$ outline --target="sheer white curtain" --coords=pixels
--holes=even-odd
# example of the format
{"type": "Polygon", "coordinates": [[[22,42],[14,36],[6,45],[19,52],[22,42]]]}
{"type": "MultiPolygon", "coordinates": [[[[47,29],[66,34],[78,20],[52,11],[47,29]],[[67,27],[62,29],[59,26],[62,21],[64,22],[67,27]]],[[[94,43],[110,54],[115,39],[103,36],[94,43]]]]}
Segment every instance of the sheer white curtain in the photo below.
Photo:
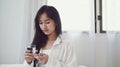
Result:
{"type": "Polygon", "coordinates": [[[119,7],[120,9],[120,3],[119,5],[120,0],[103,0],[103,22],[105,27],[103,28],[106,29],[107,33],[106,32],[107,36],[107,67],[120,67],[120,19],[119,21],[120,13],[119,14],[120,10],[119,7]]]}
{"type": "Polygon", "coordinates": [[[78,65],[81,66],[82,65],[88,67],[95,67],[95,47],[94,40],[95,42],[94,37],[94,32],[92,35],[91,32],[86,31],[88,32],[78,31],[67,31],[67,34],[69,38],[67,39],[70,39],[72,43],[72,44],[75,48],[75,51],[77,59],[78,65]]]}
{"type": "Polygon", "coordinates": [[[107,64],[108,66],[106,67],[120,67],[120,51],[119,53],[120,49],[120,32],[118,32],[108,31],[107,34],[107,43],[108,41],[107,48],[107,64]]]}
{"type": "Polygon", "coordinates": [[[23,27],[23,31],[22,44],[20,48],[22,49],[18,52],[20,52],[19,55],[20,53],[19,58],[19,63],[23,63],[24,59],[24,54],[27,46],[28,46],[32,43],[34,32],[34,19],[36,14],[38,10],[42,5],[46,4],[46,0],[25,0],[24,16],[24,18],[23,23],[24,21],[23,27]]]}

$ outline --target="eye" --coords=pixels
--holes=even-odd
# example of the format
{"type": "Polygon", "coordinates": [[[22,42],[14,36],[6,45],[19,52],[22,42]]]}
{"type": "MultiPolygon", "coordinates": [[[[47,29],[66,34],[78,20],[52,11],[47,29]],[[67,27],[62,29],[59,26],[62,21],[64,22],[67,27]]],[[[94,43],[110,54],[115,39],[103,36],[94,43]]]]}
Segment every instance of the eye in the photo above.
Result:
{"type": "Polygon", "coordinates": [[[47,21],[46,24],[49,24],[51,22],[47,21]]]}
{"type": "Polygon", "coordinates": [[[42,22],[39,22],[39,24],[42,24],[42,22]]]}

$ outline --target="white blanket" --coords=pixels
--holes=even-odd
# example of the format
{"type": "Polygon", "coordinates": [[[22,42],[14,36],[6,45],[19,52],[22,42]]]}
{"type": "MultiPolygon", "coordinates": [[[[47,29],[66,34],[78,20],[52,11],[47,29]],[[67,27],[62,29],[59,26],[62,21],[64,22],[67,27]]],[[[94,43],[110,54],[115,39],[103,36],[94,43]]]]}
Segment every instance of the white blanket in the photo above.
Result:
{"type": "MultiPolygon", "coordinates": [[[[0,67],[24,67],[23,64],[1,64],[0,67]]],[[[88,67],[86,66],[80,65],[79,67],[88,67]]]]}

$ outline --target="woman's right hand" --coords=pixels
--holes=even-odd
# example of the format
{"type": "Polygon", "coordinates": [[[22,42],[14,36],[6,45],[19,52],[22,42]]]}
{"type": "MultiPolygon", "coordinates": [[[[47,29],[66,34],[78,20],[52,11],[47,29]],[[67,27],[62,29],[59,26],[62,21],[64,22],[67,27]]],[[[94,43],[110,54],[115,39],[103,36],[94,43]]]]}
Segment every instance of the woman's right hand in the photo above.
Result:
{"type": "Polygon", "coordinates": [[[34,59],[34,57],[33,52],[32,54],[30,50],[26,50],[25,55],[25,59],[28,64],[31,64],[34,59]]]}

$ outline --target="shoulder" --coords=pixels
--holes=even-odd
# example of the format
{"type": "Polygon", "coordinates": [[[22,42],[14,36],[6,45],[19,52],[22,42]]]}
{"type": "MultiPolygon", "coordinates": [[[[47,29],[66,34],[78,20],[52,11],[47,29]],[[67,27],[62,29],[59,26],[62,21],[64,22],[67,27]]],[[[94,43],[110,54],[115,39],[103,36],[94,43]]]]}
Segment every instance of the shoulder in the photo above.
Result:
{"type": "Polygon", "coordinates": [[[62,42],[70,42],[70,40],[68,36],[69,35],[64,34],[60,34],[59,37],[60,38],[62,42]]]}
{"type": "Polygon", "coordinates": [[[68,49],[68,47],[72,47],[73,45],[72,46],[72,41],[71,40],[67,34],[62,34],[58,36],[60,37],[63,47],[64,46],[66,46],[68,49]]]}

